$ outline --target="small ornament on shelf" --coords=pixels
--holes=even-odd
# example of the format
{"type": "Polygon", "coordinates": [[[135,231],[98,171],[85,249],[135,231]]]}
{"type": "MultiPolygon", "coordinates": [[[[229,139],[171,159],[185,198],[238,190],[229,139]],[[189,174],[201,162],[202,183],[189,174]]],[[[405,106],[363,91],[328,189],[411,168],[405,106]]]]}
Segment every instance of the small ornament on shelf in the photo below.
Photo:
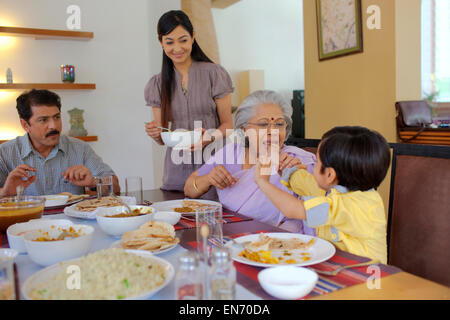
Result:
{"type": "Polygon", "coordinates": [[[70,116],[70,121],[71,127],[69,132],[69,136],[76,137],[87,136],[88,133],[83,124],[84,122],[83,114],[84,110],[76,108],[69,110],[68,112],[70,116]]]}
{"type": "Polygon", "coordinates": [[[13,76],[12,72],[10,68],[8,68],[6,74],[6,79],[7,83],[12,84],[13,82],[13,76]]]}
{"type": "Polygon", "coordinates": [[[61,65],[61,78],[62,82],[66,82],[73,83],[75,80],[75,67],[72,65],[61,65]]]}

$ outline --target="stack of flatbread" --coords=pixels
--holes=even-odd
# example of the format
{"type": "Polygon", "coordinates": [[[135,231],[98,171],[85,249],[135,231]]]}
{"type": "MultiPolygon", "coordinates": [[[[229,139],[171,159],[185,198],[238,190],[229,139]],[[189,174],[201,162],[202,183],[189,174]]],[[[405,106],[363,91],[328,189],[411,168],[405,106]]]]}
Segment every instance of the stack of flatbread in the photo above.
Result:
{"type": "Polygon", "coordinates": [[[103,197],[100,199],[91,199],[83,201],[77,204],[75,207],[76,210],[84,212],[91,212],[95,210],[99,207],[109,207],[122,206],[121,202],[116,199],[112,197],[103,197]]]}
{"type": "Polygon", "coordinates": [[[127,249],[146,250],[154,252],[160,251],[176,245],[180,240],[175,235],[175,230],[173,226],[165,222],[157,221],[150,221],[140,226],[138,230],[125,232],[122,237],[122,243],[121,241],[122,248],[127,249]]]}
{"type": "Polygon", "coordinates": [[[210,207],[211,207],[211,204],[203,203],[197,202],[199,201],[191,200],[183,200],[182,202],[182,206],[184,207],[188,207],[194,210],[195,211],[201,208],[210,207]]]}
{"type": "Polygon", "coordinates": [[[69,196],[69,198],[67,202],[68,203],[79,200],[83,199],[87,197],[89,197],[90,196],[86,194],[80,195],[73,195],[72,193],[68,192],[63,192],[58,194],[59,195],[65,195],[69,196]]]}

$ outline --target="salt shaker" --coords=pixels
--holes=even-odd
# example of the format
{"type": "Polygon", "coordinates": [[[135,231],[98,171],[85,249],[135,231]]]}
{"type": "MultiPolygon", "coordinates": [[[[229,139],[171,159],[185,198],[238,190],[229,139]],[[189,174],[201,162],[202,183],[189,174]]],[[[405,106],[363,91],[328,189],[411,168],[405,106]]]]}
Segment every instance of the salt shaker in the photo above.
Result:
{"type": "Polygon", "coordinates": [[[203,300],[203,273],[199,261],[197,253],[190,251],[180,256],[179,261],[179,269],[175,278],[175,299],[180,300],[203,300]]]}
{"type": "Polygon", "coordinates": [[[231,258],[229,249],[225,247],[217,247],[212,250],[211,262],[212,266],[209,273],[209,298],[212,300],[235,300],[236,271],[231,258]]]}

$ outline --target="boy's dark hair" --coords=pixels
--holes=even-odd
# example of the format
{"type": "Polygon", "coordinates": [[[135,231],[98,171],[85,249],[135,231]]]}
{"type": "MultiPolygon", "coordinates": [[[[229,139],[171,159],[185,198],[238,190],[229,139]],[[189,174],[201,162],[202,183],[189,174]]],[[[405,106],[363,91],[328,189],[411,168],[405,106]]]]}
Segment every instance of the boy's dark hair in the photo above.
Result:
{"type": "Polygon", "coordinates": [[[46,90],[40,90],[32,89],[31,91],[25,92],[20,95],[16,100],[17,104],[16,107],[20,118],[28,122],[32,115],[32,106],[39,106],[43,105],[48,106],[56,106],[61,111],[61,102],[60,98],[56,93],[46,90]]]}
{"type": "Polygon", "coordinates": [[[324,134],[318,150],[319,156],[322,163],[321,172],[323,173],[325,168],[330,167],[335,170],[339,184],[346,187],[351,191],[366,191],[373,188],[377,188],[381,183],[386,175],[390,162],[390,155],[389,146],[384,137],[379,133],[363,127],[355,126],[345,126],[341,127],[335,127],[324,134]]]}

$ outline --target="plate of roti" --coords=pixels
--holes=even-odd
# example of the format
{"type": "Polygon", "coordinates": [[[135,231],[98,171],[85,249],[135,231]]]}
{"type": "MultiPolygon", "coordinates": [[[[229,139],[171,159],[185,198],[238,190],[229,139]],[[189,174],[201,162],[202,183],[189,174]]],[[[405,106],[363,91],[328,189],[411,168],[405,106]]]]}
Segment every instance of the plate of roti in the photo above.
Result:
{"type": "Polygon", "coordinates": [[[176,236],[174,227],[169,223],[158,221],[149,221],[138,228],[137,230],[125,232],[122,237],[122,239],[115,242],[110,246],[113,247],[127,249],[151,251],[154,254],[159,254],[170,250],[176,247],[180,240],[176,236]]]}
{"type": "MultiPolygon", "coordinates": [[[[98,208],[103,207],[109,207],[122,206],[122,204],[116,199],[112,197],[109,196],[98,199],[89,199],[85,200],[64,208],[64,214],[71,217],[86,219],[96,219],[96,213],[98,208]]],[[[129,205],[136,205],[136,198],[132,197],[120,196],[123,202],[129,205]]]]}
{"type": "Polygon", "coordinates": [[[173,200],[153,203],[152,206],[158,211],[173,211],[181,213],[182,216],[195,216],[195,212],[200,209],[204,207],[222,205],[218,202],[208,200],[196,199],[195,200],[189,199],[184,199],[182,200],[173,200]]]}

